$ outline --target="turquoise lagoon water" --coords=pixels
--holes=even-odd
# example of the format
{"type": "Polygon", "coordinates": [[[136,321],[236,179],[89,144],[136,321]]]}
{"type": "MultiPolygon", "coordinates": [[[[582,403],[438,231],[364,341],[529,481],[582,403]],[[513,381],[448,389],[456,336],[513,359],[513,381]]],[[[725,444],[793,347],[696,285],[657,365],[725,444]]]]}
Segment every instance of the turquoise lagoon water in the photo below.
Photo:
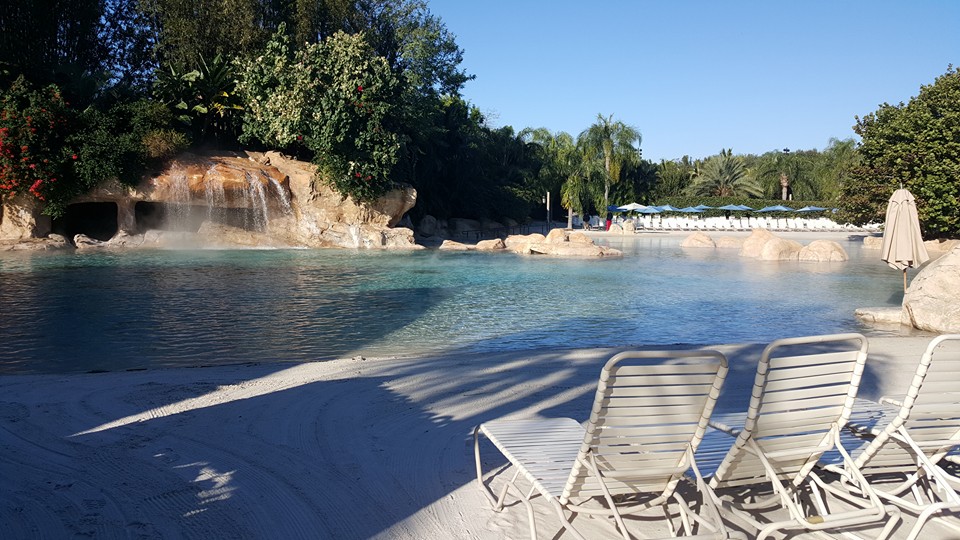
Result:
{"type": "Polygon", "coordinates": [[[0,373],[59,373],[254,362],[312,361],[359,355],[379,357],[420,353],[465,352],[644,345],[763,342],[780,337],[846,331],[872,332],[856,323],[851,311],[860,306],[898,305],[902,297],[900,274],[878,260],[879,252],[862,250],[859,237],[844,244],[852,259],[844,263],[762,262],[738,257],[736,250],[680,249],[680,238],[663,235],[600,242],[625,250],[622,260],[583,261],[496,254],[427,251],[404,253],[339,250],[233,250],[24,253],[0,253],[0,373]]]}

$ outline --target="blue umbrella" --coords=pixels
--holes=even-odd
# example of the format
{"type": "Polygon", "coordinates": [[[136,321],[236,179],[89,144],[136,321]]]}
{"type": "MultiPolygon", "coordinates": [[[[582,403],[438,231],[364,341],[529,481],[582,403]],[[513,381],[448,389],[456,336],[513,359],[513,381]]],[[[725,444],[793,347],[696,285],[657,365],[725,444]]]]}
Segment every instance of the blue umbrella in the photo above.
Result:
{"type": "Polygon", "coordinates": [[[672,206],[668,204],[666,205],[662,205],[657,207],[662,211],[665,212],[669,211],[676,212],[678,212],[682,210],[680,209],[672,206]]]}
{"type": "Polygon", "coordinates": [[[807,206],[800,209],[797,209],[796,212],[814,212],[827,210],[827,209],[823,207],[813,206],[807,206]]]}
{"type": "Polygon", "coordinates": [[[735,205],[739,207],[739,210],[744,211],[751,211],[755,210],[753,208],[746,205],[735,205]]]}
{"type": "Polygon", "coordinates": [[[717,207],[717,209],[729,211],[743,211],[743,206],[739,205],[728,204],[720,207],[717,207]]]}
{"type": "Polygon", "coordinates": [[[653,214],[660,213],[661,211],[658,207],[654,206],[649,206],[642,209],[638,210],[639,213],[644,214],[653,214]]]}
{"type": "Polygon", "coordinates": [[[771,206],[765,207],[759,210],[756,210],[756,212],[763,212],[786,211],[793,211],[792,208],[780,205],[771,206]]]}
{"type": "Polygon", "coordinates": [[[715,208],[714,207],[706,205],[700,204],[702,205],[698,205],[695,207],[694,208],[698,210],[703,211],[711,209],[715,208]]]}
{"type": "Polygon", "coordinates": [[[679,210],[680,212],[689,213],[700,213],[704,211],[695,207],[686,207],[684,208],[679,210]]]}
{"type": "Polygon", "coordinates": [[[615,205],[612,205],[608,206],[608,211],[611,212],[619,212],[621,211],[619,207],[615,205]]]}

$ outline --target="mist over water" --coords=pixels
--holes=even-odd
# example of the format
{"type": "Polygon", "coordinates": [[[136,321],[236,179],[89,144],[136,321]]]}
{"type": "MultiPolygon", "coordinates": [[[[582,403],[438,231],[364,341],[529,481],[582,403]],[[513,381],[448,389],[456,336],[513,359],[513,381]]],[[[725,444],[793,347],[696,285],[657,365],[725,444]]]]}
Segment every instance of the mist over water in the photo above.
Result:
{"type": "Polygon", "coordinates": [[[483,253],[418,252],[402,253],[343,250],[235,250],[15,253],[0,253],[0,373],[77,372],[256,362],[311,361],[359,355],[386,356],[455,351],[470,352],[670,344],[704,344],[769,341],[780,337],[846,331],[876,332],[860,326],[852,315],[856,307],[898,305],[902,297],[900,274],[879,261],[879,252],[862,250],[859,240],[843,243],[852,260],[844,263],[763,262],[738,257],[736,250],[680,249],[680,238],[664,235],[603,242],[626,251],[624,259],[588,261],[483,253]]]}

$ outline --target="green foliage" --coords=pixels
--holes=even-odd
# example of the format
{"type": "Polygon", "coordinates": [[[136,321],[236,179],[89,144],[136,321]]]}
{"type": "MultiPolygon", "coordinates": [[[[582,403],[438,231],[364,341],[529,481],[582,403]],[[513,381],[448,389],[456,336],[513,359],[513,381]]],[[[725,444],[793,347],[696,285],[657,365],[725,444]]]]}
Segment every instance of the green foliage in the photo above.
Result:
{"type": "Polygon", "coordinates": [[[228,58],[250,55],[264,43],[270,32],[264,29],[262,17],[268,12],[265,8],[271,3],[254,0],[138,0],[139,12],[154,23],[155,47],[159,64],[181,74],[197,69],[197,59],[221,57],[228,58]]]}
{"type": "Polygon", "coordinates": [[[845,217],[856,224],[883,220],[887,201],[894,190],[901,184],[912,192],[916,199],[922,229],[927,236],[960,236],[960,117],[960,74],[952,66],[931,85],[922,86],[918,95],[905,104],[894,105],[884,104],[875,112],[857,120],[854,130],[861,138],[859,149],[863,164],[855,169],[841,189],[841,208],[845,217]]]}
{"type": "Polygon", "coordinates": [[[722,197],[740,196],[760,197],[763,190],[753,177],[749,176],[743,160],[740,156],[733,156],[731,150],[724,150],[719,155],[709,158],[704,162],[700,171],[686,190],[691,195],[706,195],[722,197]]]}
{"type": "Polygon", "coordinates": [[[49,0],[45,1],[20,1],[4,4],[0,18],[0,83],[4,88],[21,75],[35,85],[57,84],[63,97],[71,102],[85,104],[92,100],[102,81],[104,52],[98,41],[99,20],[102,14],[101,2],[97,0],[49,0]]]}
{"type": "Polygon", "coordinates": [[[159,162],[173,157],[186,149],[189,145],[189,139],[182,133],[178,131],[170,129],[156,129],[146,133],[141,141],[143,146],[144,154],[148,160],[159,162]]]}
{"type": "Polygon", "coordinates": [[[678,160],[662,160],[658,166],[656,171],[657,179],[652,195],[653,198],[660,198],[664,197],[677,196],[683,193],[690,184],[698,172],[699,162],[693,162],[688,155],[678,160]]]}
{"type": "Polygon", "coordinates": [[[362,34],[352,35],[337,33],[320,43],[307,45],[296,52],[292,51],[282,26],[259,58],[239,62],[238,90],[246,106],[242,138],[246,142],[257,141],[269,146],[280,147],[302,146],[313,152],[323,179],[331,184],[341,193],[362,201],[370,200],[386,192],[391,185],[389,175],[398,158],[399,137],[388,128],[398,97],[398,82],[383,58],[375,56],[362,34]]]}
{"type": "Polygon", "coordinates": [[[55,84],[36,90],[21,77],[3,95],[0,116],[0,190],[9,194],[28,194],[45,203],[44,212],[54,216],[61,215],[70,199],[89,190],[105,179],[116,178],[123,182],[136,183],[147,159],[142,142],[146,134],[166,127],[170,116],[161,104],[145,101],[117,105],[104,113],[91,106],[78,113],[69,107],[55,84]]]}
{"type": "Polygon", "coordinates": [[[154,96],[169,106],[176,116],[177,120],[190,129],[196,140],[203,141],[212,138],[227,143],[235,141],[235,125],[240,113],[243,109],[236,87],[236,77],[234,65],[219,55],[208,63],[200,56],[197,68],[190,71],[180,73],[172,64],[158,72],[154,87],[154,96]]]}
{"type": "Polygon", "coordinates": [[[74,159],[72,151],[66,147],[65,137],[73,127],[76,115],[67,105],[58,87],[51,85],[41,89],[34,89],[21,75],[3,95],[0,116],[0,194],[12,195],[28,194],[51,205],[59,205],[64,197],[70,195],[70,174],[74,159]]]}
{"type": "Polygon", "coordinates": [[[641,139],[641,135],[637,129],[627,125],[621,121],[614,121],[612,115],[605,117],[598,115],[597,121],[578,136],[578,145],[581,149],[582,159],[602,163],[604,172],[602,182],[604,187],[602,200],[595,201],[595,206],[604,209],[609,205],[611,186],[620,181],[622,177],[621,173],[624,166],[638,162],[640,158],[639,146],[641,139]]]}

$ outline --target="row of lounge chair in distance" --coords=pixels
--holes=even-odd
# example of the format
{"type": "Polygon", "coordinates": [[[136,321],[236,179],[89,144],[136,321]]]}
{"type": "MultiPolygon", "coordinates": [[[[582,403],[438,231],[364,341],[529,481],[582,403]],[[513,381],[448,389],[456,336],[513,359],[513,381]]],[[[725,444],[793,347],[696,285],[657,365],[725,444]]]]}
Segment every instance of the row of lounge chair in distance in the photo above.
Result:
{"type": "Polygon", "coordinates": [[[767,229],[773,231],[789,231],[854,232],[879,230],[880,224],[859,227],[848,224],[840,224],[828,218],[784,218],[748,217],[740,218],[708,217],[704,218],[694,217],[657,217],[646,216],[633,220],[635,230],[677,230],[736,231],[746,231],[759,228],[767,229]]]}
{"type": "Polygon", "coordinates": [[[537,537],[533,500],[539,495],[553,507],[564,529],[580,540],[585,538],[573,525],[575,514],[597,514],[612,517],[621,536],[629,540],[628,517],[660,510],[672,536],[684,535],[698,538],[767,537],[775,533],[805,532],[831,539],[830,534],[886,538],[897,528],[904,510],[917,518],[907,538],[916,539],[927,522],[933,518],[960,534],[960,494],[951,454],[960,444],[960,334],[940,336],[932,340],[921,358],[906,396],[874,403],[856,398],[868,353],[867,339],[858,333],[782,339],[767,345],[759,360],[748,411],[736,414],[712,414],[729,367],[723,353],[707,350],[623,352],[610,359],[602,369],[589,420],[582,424],[572,419],[496,419],[478,425],[473,434],[478,483],[496,511],[503,511],[508,491],[514,490],[527,509],[531,539],[537,537]],[[482,475],[481,438],[489,439],[515,469],[512,479],[482,475]],[[498,497],[490,487],[497,482],[504,484],[498,497]]]}

